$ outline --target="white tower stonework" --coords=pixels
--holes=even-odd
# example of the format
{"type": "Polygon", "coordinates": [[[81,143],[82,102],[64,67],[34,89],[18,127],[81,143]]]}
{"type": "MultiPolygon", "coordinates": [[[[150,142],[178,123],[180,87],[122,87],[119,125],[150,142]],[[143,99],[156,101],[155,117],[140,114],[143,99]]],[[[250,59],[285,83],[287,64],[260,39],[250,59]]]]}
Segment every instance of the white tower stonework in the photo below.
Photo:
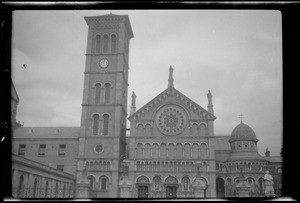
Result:
{"type": "Polygon", "coordinates": [[[84,83],[82,109],[80,134],[78,146],[77,172],[76,176],[77,188],[77,197],[118,197],[119,167],[119,159],[120,155],[124,149],[120,143],[125,139],[124,130],[126,128],[127,106],[128,75],[129,41],[133,36],[131,26],[127,15],[111,15],[85,17],[88,27],[86,62],[84,76],[84,83]]]}

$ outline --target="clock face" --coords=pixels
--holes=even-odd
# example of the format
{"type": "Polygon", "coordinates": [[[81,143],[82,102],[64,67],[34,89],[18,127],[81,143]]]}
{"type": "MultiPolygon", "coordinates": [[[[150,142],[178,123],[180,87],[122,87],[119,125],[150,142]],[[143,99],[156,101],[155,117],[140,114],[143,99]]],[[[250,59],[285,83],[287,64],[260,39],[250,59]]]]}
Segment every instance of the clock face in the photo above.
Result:
{"type": "Polygon", "coordinates": [[[104,59],[100,60],[99,64],[101,68],[104,68],[108,67],[108,60],[107,59],[104,59]]]}

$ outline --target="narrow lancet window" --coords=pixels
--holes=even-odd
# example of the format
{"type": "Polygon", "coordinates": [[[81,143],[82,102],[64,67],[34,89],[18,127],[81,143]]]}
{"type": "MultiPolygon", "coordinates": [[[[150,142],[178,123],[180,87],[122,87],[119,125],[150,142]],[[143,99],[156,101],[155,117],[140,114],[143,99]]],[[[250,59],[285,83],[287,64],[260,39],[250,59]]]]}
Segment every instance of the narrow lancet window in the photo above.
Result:
{"type": "Polygon", "coordinates": [[[93,116],[93,135],[98,135],[99,127],[99,116],[100,115],[96,114],[94,115],[93,116]]]}
{"type": "Polygon", "coordinates": [[[104,135],[108,135],[109,120],[109,115],[105,114],[104,116],[103,114],[103,130],[102,134],[104,135]]]}
{"type": "Polygon", "coordinates": [[[108,35],[104,35],[104,39],[103,52],[106,53],[108,52],[108,35]]]}
{"type": "Polygon", "coordinates": [[[95,104],[100,104],[100,98],[101,88],[101,84],[97,83],[95,86],[96,91],[95,89],[96,92],[95,93],[95,104]]]}
{"type": "Polygon", "coordinates": [[[117,49],[117,40],[116,35],[113,34],[111,37],[111,51],[112,53],[116,53],[117,49]]]}
{"type": "Polygon", "coordinates": [[[96,38],[96,53],[100,53],[100,35],[97,35],[96,38]]]}
{"type": "Polygon", "coordinates": [[[110,93],[111,85],[108,83],[106,83],[105,86],[105,103],[109,103],[110,101],[110,93]]]}

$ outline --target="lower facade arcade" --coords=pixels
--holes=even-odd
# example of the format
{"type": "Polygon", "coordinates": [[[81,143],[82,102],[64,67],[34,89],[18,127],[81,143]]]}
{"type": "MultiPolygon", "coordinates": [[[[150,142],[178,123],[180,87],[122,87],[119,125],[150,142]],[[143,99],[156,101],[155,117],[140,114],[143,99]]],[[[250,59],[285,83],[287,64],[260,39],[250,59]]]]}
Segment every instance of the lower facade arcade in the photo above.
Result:
{"type": "MultiPolygon", "coordinates": [[[[137,174],[133,187],[132,194],[132,198],[190,198],[195,197],[195,192],[193,188],[192,184],[196,177],[195,175],[176,175],[170,174],[164,173],[166,174],[155,174],[147,175],[137,174]]],[[[210,196],[210,186],[208,179],[203,174],[202,178],[207,186],[205,189],[203,197],[210,196]]]]}
{"type": "MultiPolygon", "coordinates": [[[[216,180],[216,197],[220,198],[225,197],[238,197],[237,190],[237,185],[240,183],[241,179],[240,174],[233,174],[229,175],[217,175],[216,180]]],[[[244,178],[250,186],[250,190],[249,197],[264,197],[264,180],[263,178],[264,174],[255,174],[249,175],[245,174],[244,178]]]]}

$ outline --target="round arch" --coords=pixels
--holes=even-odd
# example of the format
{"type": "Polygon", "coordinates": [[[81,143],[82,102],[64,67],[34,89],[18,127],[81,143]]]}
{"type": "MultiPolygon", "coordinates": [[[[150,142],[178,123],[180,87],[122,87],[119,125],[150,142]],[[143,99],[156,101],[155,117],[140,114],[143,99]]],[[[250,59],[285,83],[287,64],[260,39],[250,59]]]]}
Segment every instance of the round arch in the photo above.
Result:
{"type": "Polygon", "coordinates": [[[137,177],[135,181],[136,183],[143,184],[150,184],[150,180],[149,177],[148,177],[145,175],[141,175],[137,177]]]}
{"type": "Polygon", "coordinates": [[[178,181],[176,177],[174,176],[168,175],[170,176],[165,177],[164,182],[164,184],[178,184],[178,181]]]}

